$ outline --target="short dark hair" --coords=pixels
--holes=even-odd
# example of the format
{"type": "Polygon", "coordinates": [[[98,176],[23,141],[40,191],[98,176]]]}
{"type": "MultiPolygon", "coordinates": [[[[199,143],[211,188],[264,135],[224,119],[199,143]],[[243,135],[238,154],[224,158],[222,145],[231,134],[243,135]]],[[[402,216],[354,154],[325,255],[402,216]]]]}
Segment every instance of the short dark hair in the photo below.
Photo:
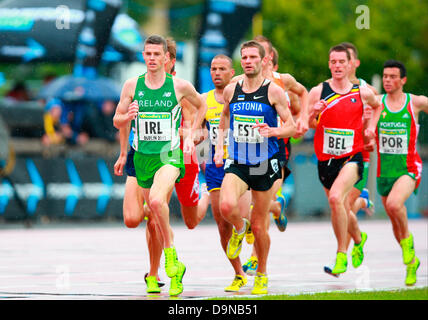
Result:
{"type": "Polygon", "coordinates": [[[272,60],[273,66],[274,66],[278,65],[279,55],[277,50],[274,46],[272,49],[273,54],[273,58],[272,60]]]}
{"type": "Polygon", "coordinates": [[[162,36],[156,35],[151,35],[146,39],[144,43],[144,47],[148,44],[162,45],[164,52],[166,53],[168,49],[167,42],[162,36]]]}
{"type": "Polygon", "coordinates": [[[264,58],[266,53],[264,47],[258,42],[254,40],[250,40],[245,42],[241,45],[241,47],[240,51],[242,55],[242,51],[244,48],[248,48],[253,47],[258,48],[259,52],[260,55],[262,59],[264,58]]]}
{"type": "Polygon", "coordinates": [[[351,59],[350,54],[348,50],[344,45],[340,44],[338,45],[336,45],[330,48],[329,53],[329,57],[332,52],[345,52],[348,60],[350,60],[351,59]]]}
{"type": "Polygon", "coordinates": [[[400,78],[402,78],[406,77],[407,73],[405,65],[401,62],[396,60],[390,59],[392,60],[387,60],[384,64],[384,69],[387,68],[399,68],[400,72],[400,78]]]}
{"type": "Polygon", "coordinates": [[[261,35],[256,35],[258,36],[255,36],[253,40],[258,42],[261,43],[259,42],[264,42],[268,44],[268,47],[271,53],[273,50],[273,46],[271,41],[265,36],[261,35]]]}
{"type": "Polygon", "coordinates": [[[176,58],[177,46],[175,40],[172,38],[168,37],[167,39],[166,37],[167,48],[167,52],[169,52],[171,60],[176,58]]]}
{"type": "Polygon", "coordinates": [[[211,62],[215,60],[216,59],[223,59],[227,60],[231,68],[233,68],[233,60],[228,56],[224,54],[217,54],[211,61],[211,62]]]}
{"type": "Polygon", "coordinates": [[[348,49],[352,50],[354,54],[355,59],[358,59],[358,51],[356,47],[353,43],[347,42],[342,42],[341,45],[342,45],[348,49]]]}
{"type": "MultiPolygon", "coordinates": [[[[175,40],[172,38],[168,37],[167,39],[166,37],[167,48],[167,52],[169,52],[170,57],[171,61],[172,59],[176,59],[177,46],[175,40]]],[[[175,68],[175,62],[170,71],[172,75],[173,72],[174,74],[175,68]]]]}

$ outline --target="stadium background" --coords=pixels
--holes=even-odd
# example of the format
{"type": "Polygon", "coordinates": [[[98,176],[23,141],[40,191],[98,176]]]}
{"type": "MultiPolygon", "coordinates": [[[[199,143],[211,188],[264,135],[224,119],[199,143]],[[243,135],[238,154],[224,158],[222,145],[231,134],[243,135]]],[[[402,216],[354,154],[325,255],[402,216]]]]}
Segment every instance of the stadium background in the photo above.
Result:
{"type": "MultiPolygon", "coordinates": [[[[408,69],[408,81],[404,90],[416,94],[428,95],[428,19],[426,15],[428,5],[426,1],[341,1],[207,0],[110,1],[92,0],[49,1],[49,9],[44,1],[0,1],[0,95],[4,96],[16,81],[21,80],[27,83],[34,99],[26,102],[12,102],[5,98],[0,98],[0,112],[7,135],[1,142],[6,155],[4,163],[15,164],[7,179],[2,177],[0,181],[0,218],[3,223],[22,221],[45,223],[52,221],[120,221],[122,217],[122,202],[125,178],[113,176],[113,165],[119,151],[119,144],[93,139],[83,147],[61,145],[47,148],[41,144],[44,106],[37,96],[43,85],[43,78],[48,74],[62,75],[73,74],[83,77],[105,76],[113,79],[119,88],[127,78],[145,72],[141,54],[141,46],[146,36],[155,33],[174,37],[178,44],[177,75],[194,83],[201,93],[212,88],[209,73],[209,62],[216,53],[225,53],[233,57],[236,71],[240,73],[238,48],[240,43],[260,33],[270,38],[279,52],[279,71],[290,73],[308,89],[328,77],[327,52],[331,46],[343,41],[353,42],[359,50],[360,66],[356,74],[371,83],[381,91],[382,62],[391,58],[403,61],[408,69]],[[63,11],[57,11],[60,5],[86,13],[67,30],[67,15],[63,16],[63,11]],[[84,42],[83,31],[89,29],[93,31],[99,41],[94,46],[84,42]],[[13,10],[34,7],[45,8],[46,12],[34,10],[34,17],[26,11],[13,10]],[[41,35],[34,34],[40,20],[45,24],[40,27],[41,35]],[[95,19],[88,19],[89,9],[97,13],[95,19]],[[53,40],[56,32],[63,43],[53,40]],[[87,49],[92,47],[95,54],[90,56],[87,49]],[[27,39],[22,29],[28,27],[27,39]]],[[[304,139],[294,143],[290,164],[293,174],[284,186],[284,192],[289,201],[288,218],[299,220],[329,219],[328,204],[317,177],[316,164],[312,146],[312,132],[308,132],[304,139]]],[[[428,116],[422,113],[420,117],[419,150],[424,162],[422,182],[418,195],[408,200],[409,217],[428,217],[428,116]]],[[[375,187],[374,164],[370,171],[369,185],[376,209],[374,218],[386,219],[385,213],[375,187]]],[[[175,219],[180,221],[179,206],[174,194],[171,205],[175,219]]],[[[214,221],[209,213],[205,221],[214,221]]]]}

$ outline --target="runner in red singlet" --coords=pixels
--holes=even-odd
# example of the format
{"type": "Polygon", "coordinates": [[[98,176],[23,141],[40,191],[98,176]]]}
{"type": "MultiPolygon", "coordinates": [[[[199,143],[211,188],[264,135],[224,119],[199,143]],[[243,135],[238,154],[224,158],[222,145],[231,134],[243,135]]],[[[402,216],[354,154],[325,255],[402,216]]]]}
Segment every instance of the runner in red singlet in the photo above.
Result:
{"type": "Polygon", "coordinates": [[[329,52],[329,66],[332,76],[331,81],[322,83],[310,90],[309,95],[309,125],[315,129],[314,148],[318,161],[318,170],[319,178],[323,186],[330,205],[332,225],[337,241],[337,250],[336,259],[332,274],[339,274],[347,271],[347,236],[348,230],[355,242],[352,254],[353,265],[357,267],[363,262],[363,248],[366,237],[365,233],[360,232],[358,223],[348,218],[349,210],[346,199],[350,190],[362,178],[363,164],[362,152],[364,148],[364,139],[370,141],[375,135],[376,120],[374,116],[367,129],[363,130],[363,105],[365,104],[375,109],[380,108],[380,103],[374,94],[370,89],[352,84],[348,78],[350,66],[350,55],[346,47],[339,45],[331,48],[329,52]]]}

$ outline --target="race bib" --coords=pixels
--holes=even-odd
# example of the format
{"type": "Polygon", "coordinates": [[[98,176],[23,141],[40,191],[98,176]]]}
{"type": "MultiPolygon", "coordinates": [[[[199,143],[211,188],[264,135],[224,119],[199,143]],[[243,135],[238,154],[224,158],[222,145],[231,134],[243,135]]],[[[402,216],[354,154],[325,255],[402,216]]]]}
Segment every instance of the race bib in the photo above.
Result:
{"type": "Polygon", "coordinates": [[[150,112],[139,112],[138,115],[138,136],[139,140],[146,141],[171,141],[172,128],[171,113],[161,112],[154,113],[150,112]]]}
{"type": "Polygon", "coordinates": [[[323,153],[338,156],[349,153],[353,150],[354,138],[354,130],[344,129],[325,128],[324,130],[323,153]]]}
{"type": "Polygon", "coordinates": [[[379,152],[385,154],[408,154],[408,148],[407,129],[379,129],[379,152]]]}
{"type": "MultiPolygon", "coordinates": [[[[212,144],[213,145],[217,145],[218,139],[218,130],[220,119],[218,118],[214,119],[210,119],[209,122],[209,126],[210,128],[209,133],[209,137],[212,144]]],[[[226,134],[224,137],[224,145],[229,145],[229,130],[227,130],[226,134]]]]}
{"type": "Polygon", "coordinates": [[[234,119],[233,126],[234,127],[233,136],[234,140],[238,143],[263,143],[264,139],[260,134],[257,128],[255,130],[253,127],[256,123],[256,119],[260,123],[264,122],[264,116],[252,116],[238,115],[234,115],[234,119]]]}

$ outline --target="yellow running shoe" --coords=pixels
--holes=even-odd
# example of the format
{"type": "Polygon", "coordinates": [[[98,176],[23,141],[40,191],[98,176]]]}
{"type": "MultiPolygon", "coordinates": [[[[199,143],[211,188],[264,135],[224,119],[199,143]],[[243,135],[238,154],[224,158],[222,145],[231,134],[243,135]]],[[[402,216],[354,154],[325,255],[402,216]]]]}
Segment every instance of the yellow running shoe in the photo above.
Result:
{"type": "Polygon", "coordinates": [[[145,280],[147,287],[146,292],[149,293],[160,293],[161,291],[161,290],[158,284],[157,277],[155,276],[147,276],[145,279],[145,280]]]}
{"type": "Polygon", "coordinates": [[[247,219],[243,218],[244,222],[245,231],[240,234],[239,235],[235,228],[233,228],[232,233],[232,235],[228,242],[226,251],[228,259],[234,259],[238,257],[240,253],[242,246],[242,242],[244,237],[247,232],[250,225],[250,223],[247,219]]]}
{"type": "Polygon", "coordinates": [[[239,291],[241,287],[245,286],[247,283],[247,278],[243,276],[239,275],[236,275],[231,285],[225,288],[225,292],[237,292],[239,291]]]}
{"type": "Polygon", "coordinates": [[[172,248],[164,248],[165,262],[165,271],[168,277],[171,278],[175,276],[177,274],[178,270],[178,262],[175,247],[170,247],[172,248]]]}
{"type": "Polygon", "coordinates": [[[254,243],[255,239],[253,232],[252,234],[251,226],[250,226],[247,231],[245,235],[246,241],[250,245],[254,243]]]}
{"type": "Polygon", "coordinates": [[[347,268],[347,256],[345,253],[341,252],[337,252],[336,260],[335,265],[332,271],[330,272],[334,275],[339,274],[346,272],[347,268]]]}
{"type": "Polygon", "coordinates": [[[262,294],[267,294],[268,292],[268,279],[266,275],[258,272],[255,278],[253,290],[252,290],[251,294],[257,295],[262,294]]]}
{"type": "Polygon", "coordinates": [[[405,283],[407,286],[411,286],[415,284],[417,279],[416,274],[416,272],[420,265],[420,261],[415,255],[414,262],[412,263],[407,264],[406,269],[406,276],[405,283]]]}
{"type": "Polygon", "coordinates": [[[178,262],[178,270],[176,276],[172,277],[170,285],[169,294],[171,296],[176,296],[182,293],[183,291],[183,285],[182,280],[185,273],[186,269],[185,265],[179,261],[178,262]]]}
{"type": "Polygon", "coordinates": [[[361,232],[361,237],[362,239],[360,243],[358,244],[354,244],[354,246],[352,250],[352,264],[354,268],[358,268],[362,263],[364,258],[364,254],[363,249],[365,243],[367,239],[367,235],[365,232],[361,232]]]}
{"type": "Polygon", "coordinates": [[[408,238],[402,239],[400,242],[400,246],[402,247],[402,251],[403,263],[407,265],[408,264],[412,262],[415,256],[414,243],[412,234],[410,234],[408,238]]]}

